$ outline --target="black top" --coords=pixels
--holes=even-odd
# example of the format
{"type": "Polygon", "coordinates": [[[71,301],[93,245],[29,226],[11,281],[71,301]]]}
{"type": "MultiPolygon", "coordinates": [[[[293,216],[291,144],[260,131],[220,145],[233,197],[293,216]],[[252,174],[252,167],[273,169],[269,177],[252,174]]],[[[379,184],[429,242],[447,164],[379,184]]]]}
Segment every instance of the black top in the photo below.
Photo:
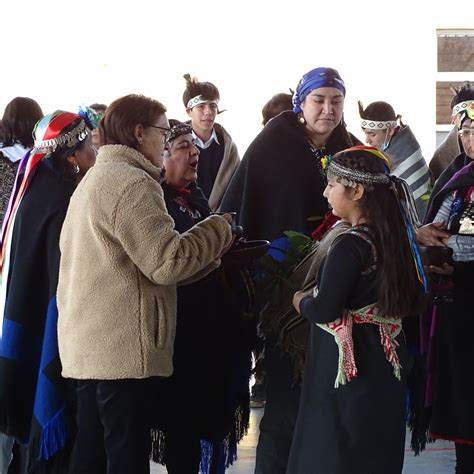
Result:
{"type": "Polygon", "coordinates": [[[224,156],[224,150],[223,139],[219,145],[215,140],[208,148],[203,149],[197,146],[200,152],[198,166],[198,177],[197,181],[205,196],[209,198],[211,193],[220,167],[224,156]]]}
{"type": "Polygon", "coordinates": [[[360,308],[375,302],[377,298],[376,281],[373,272],[364,273],[374,264],[370,244],[356,235],[344,234],[335,240],[325,261],[320,267],[318,276],[319,286],[319,292],[317,298],[309,296],[303,299],[301,303],[301,315],[313,323],[330,323],[340,316],[345,308],[354,309],[360,308]]]}

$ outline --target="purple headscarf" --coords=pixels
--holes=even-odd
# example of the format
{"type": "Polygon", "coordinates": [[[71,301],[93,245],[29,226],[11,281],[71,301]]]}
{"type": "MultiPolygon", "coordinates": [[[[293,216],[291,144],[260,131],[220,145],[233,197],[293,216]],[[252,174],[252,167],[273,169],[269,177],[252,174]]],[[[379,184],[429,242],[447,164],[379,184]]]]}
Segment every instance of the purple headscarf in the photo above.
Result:
{"type": "Polygon", "coordinates": [[[323,87],[332,87],[340,90],[345,97],[346,91],[344,83],[336,69],[321,67],[312,70],[305,74],[300,80],[292,99],[293,105],[293,110],[295,113],[299,113],[303,110],[299,107],[309,93],[314,90],[323,87]]]}

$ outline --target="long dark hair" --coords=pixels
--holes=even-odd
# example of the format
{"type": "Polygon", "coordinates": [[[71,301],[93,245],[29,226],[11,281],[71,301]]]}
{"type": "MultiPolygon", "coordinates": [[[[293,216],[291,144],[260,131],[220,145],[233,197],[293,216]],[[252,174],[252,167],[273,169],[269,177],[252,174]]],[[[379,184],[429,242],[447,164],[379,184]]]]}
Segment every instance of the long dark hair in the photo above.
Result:
{"type": "MultiPolygon", "coordinates": [[[[422,310],[425,303],[424,289],[418,278],[411,247],[407,227],[399,199],[403,196],[402,184],[398,179],[392,178],[388,184],[363,184],[365,191],[359,203],[362,215],[366,219],[371,232],[377,253],[377,266],[378,270],[377,285],[377,304],[382,313],[387,316],[400,318],[416,314],[422,310]]],[[[347,169],[370,173],[387,174],[387,167],[384,161],[370,152],[361,150],[353,150],[337,153],[332,160],[347,169]]]]}

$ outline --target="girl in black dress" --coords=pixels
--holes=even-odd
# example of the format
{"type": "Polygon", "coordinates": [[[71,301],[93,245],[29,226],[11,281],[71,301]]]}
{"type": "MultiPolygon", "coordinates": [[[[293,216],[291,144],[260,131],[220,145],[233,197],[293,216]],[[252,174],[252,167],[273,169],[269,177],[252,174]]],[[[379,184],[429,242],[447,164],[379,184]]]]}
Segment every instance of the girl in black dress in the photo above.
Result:
{"type": "Polygon", "coordinates": [[[338,153],[332,159],[326,159],[328,183],[324,193],[336,216],[351,224],[351,228],[336,238],[319,270],[316,287],[310,294],[299,292],[295,294],[293,303],[298,312],[312,323],[303,380],[302,397],[287,472],[291,474],[349,474],[401,473],[403,464],[405,429],[404,403],[405,391],[405,354],[400,319],[417,312],[424,302],[423,290],[424,274],[417,258],[418,253],[412,230],[418,219],[406,183],[389,174],[387,158],[373,147],[354,147],[338,153]]]}

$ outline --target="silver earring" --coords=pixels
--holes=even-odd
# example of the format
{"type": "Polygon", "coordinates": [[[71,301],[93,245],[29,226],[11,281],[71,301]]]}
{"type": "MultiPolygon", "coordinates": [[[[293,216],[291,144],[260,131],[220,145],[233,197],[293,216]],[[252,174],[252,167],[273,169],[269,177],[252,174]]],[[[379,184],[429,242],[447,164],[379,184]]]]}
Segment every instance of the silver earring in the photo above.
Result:
{"type": "Polygon", "coordinates": [[[78,164],[76,162],[73,167],[74,169],[74,173],[77,174],[80,172],[80,168],[78,164]]]}

